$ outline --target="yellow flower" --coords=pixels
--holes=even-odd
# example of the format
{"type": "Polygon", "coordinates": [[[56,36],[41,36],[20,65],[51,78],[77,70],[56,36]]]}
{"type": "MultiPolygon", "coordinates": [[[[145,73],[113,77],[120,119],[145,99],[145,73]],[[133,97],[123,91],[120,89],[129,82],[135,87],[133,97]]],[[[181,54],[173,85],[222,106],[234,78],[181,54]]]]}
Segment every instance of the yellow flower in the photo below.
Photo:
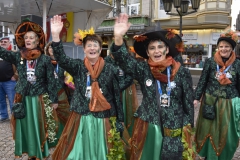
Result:
{"type": "Polygon", "coordinates": [[[92,26],[91,28],[90,28],[88,33],[91,35],[95,34],[95,32],[92,26]]]}

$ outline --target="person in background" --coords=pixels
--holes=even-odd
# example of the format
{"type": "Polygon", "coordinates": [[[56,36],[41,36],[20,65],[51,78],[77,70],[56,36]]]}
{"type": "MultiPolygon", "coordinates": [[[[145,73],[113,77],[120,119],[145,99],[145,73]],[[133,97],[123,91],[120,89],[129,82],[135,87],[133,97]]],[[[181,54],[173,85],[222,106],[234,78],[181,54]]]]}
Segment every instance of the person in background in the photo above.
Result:
{"type": "MultiPolygon", "coordinates": [[[[9,62],[6,61],[1,58],[0,59],[0,122],[5,122],[3,121],[9,120],[8,109],[7,105],[7,101],[6,101],[8,99],[9,104],[10,108],[10,111],[12,111],[12,109],[15,93],[15,88],[18,77],[17,71],[15,66],[9,62]],[[7,96],[7,99],[6,98],[6,94],[7,96]]],[[[8,37],[4,37],[0,39],[0,46],[5,49],[11,51],[12,47],[11,48],[10,38],[8,37]]]]}
{"type": "Polygon", "coordinates": [[[13,133],[13,137],[15,141],[15,158],[20,158],[23,153],[27,153],[30,160],[31,159],[43,159],[49,156],[49,146],[47,142],[52,143],[56,141],[57,122],[58,123],[55,110],[58,106],[57,89],[55,81],[54,68],[51,64],[50,57],[44,54],[45,38],[44,32],[40,25],[30,21],[25,21],[20,23],[15,32],[15,37],[16,43],[19,49],[17,52],[9,51],[1,47],[0,48],[0,58],[1,58],[15,65],[17,69],[19,77],[16,87],[16,92],[12,109],[13,115],[11,118],[11,128],[13,133]]]}
{"type": "MultiPolygon", "coordinates": [[[[52,42],[49,42],[45,47],[45,55],[49,56],[51,59],[51,64],[53,65],[54,69],[55,81],[58,93],[58,106],[56,110],[57,116],[60,123],[58,125],[58,129],[56,137],[58,139],[60,138],[61,134],[70,114],[70,108],[68,98],[68,96],[65,91],[66,90],[69,88],[65,85],[64,79],[65,79],[64,75],[64,71],[59,65],[55,59],[51,45],[52,42]]],[[[49,147],[54,147],[56,146],[58,141],[55,141],[55,143],[49,143],[49,147]]]]}
{"type": "Polygon", "coordinates": [[[228,27],[223,32],[217,42],[217,51],[213,57],[206,59],[202,73],[195,92],[194,106],[198,105],[201,101],[199,113],[196,128],[195,140],[196,142],[196,149],[200,156],[204,157],[209,160],[231,160],[233,157],[235,152],[239,145],[240,131],[240,69],[239,71],[240,61],[236,57],[234,50],[238,36],[228,27]]]}
{"type": "MultiPolygon", "coordinates": [[[[134,122],[133,114],[134,114],[138,106],[137,98],[137,94],[136,87],[133,81],[133,78],[129,75],[124,73],[124,72],[119,66],[119,65],[110,54],[104,59],[107,63],[111,63],[113,65],[117,68],[119,74],[118,79],[119,77],[119,86],[121,91],[121,95],[124,113],[124,123],[130,137],[132,134],[132,130],[134,122]]],[[[129,53],[134,59],[134,53],[132,53],[127,44],[126,38],[125,40],[124,38],[124,42],[126,46],[126,47],[129,51],[129,53]]],[[[124,138],[127,138],[127,135],[125,135],[124,138]]]]}

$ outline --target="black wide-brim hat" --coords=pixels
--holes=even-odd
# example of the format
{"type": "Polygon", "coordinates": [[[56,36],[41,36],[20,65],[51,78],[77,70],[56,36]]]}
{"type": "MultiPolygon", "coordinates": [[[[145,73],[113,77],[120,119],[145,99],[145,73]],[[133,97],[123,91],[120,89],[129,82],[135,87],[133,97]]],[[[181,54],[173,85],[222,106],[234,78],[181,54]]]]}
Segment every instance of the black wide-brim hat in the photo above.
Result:
{"type": "MultiPolygon", "coordinates": [[[[134,49],[137,54],[146,59],[148,59],[149,58],[147,54],[147,48],[150,42],[154,40],[160,40],[164,42],[169,48],[169,51],[168,56],[176,57],[179,53],[175,47],[175,43],[174,45],[168,37],[167,39],[167,34],[170,32],[167,30],[160,30],[158,31],[154,31],[145,33],[140,35],[134,36],[135,41],[134,42],[134,49]]],[[[171,39],[173,39],[172,37],[171,39]]]]}
{"type": "Polygon", "coordinates": [[[27,32],[32,31],[37,34],[38,38],[39,38],[39,42],[38,46],[42,49],[42,51],[44,50],[45,42],[45,36],[44,32],[42,28],[39,24],[29,21],[24,21],[26,22],[22,22],[17,28],[15,32],[15,40],[17,45],[19,49],[24,48],[25,46],[24,36],[27,32]]]}
{"type": "Polygon", "coordinates": [[[230,37],[220,37],[217,42],[217,46],[221,41],[227,41],[232,47],[233,50],[236,46],[236,41],[235,41],[230,37]]]}

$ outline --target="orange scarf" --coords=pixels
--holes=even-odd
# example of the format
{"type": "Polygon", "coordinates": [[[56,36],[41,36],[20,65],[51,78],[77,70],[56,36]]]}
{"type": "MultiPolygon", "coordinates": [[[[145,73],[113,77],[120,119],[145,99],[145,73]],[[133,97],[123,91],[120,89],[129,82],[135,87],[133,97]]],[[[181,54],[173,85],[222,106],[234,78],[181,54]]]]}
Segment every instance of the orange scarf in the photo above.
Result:
{"type": "Polygon", "coordinates": [[[106,110],[111,108],[110,104],[107,101],[101,92],[99,87],[99,83],[98,83],[97,79],[101,72],[104,66],[104,61],[102,57],[99,57],[99,58],[95,64],[93,69],[93,67],[87,58],[84,59],[84,63],[91,76],[92,82],[91,88],[92,90],[92,96],[90,100],[89,107],[90,111],[94,112],[98,112],[106,110]]]}
{"type": "Polygon", "coordinates": [[[25,49],[21,50],[21,57],[28,60],[33,60],[38,58],[39,56],[40,58],[41,52],[39,49],[31,49],[23,48],[25,49]]]}
{"type": "MultiPolygon", "coordinates": [[[[221,67],[220,72],[224,73],[223,72],[224,70],[235,61],[236,57],[234,52],[231,53],[231,55],[228,60],[224,63],[222,60],[222,58],[220,54],[220,51],[219,51],[215,53],[214,57],[214,61],[220,66],[222,66],[222,69],[221,67]]],[[[219,76],[218,80],[221,85],[225,85],[233,83],[226,77],[226,74],[223,74],[219,76]]]]}
{"type": "Polygon", "coordinates": [[[176,74],[178,70],[181,65],[180,63],[175,61],[171,56],[168,56],[166,59],[159,62],[153,62],[150,57],[148,60],[148,63],[150,67],[152,73],[155,79],[159,80],[161,82],[166,83],[168,82],[167,77],[167,75],[160,73],[163,72],[168,66],[172,65],[172,70],[170,78],[171,81],[173,81],[176,74]]]}

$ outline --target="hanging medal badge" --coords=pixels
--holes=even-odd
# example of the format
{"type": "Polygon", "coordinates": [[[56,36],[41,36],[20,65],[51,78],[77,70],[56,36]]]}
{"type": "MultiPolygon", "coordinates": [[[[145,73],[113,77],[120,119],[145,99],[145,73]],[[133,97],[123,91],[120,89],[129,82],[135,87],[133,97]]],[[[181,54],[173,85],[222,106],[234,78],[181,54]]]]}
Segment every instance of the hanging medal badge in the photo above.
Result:
{"type": "Polygon", "coordinates": [[[55,79],[58,79],[58,75],[57,75],[59,68],[58,64],[57,63],[56,70],[55,68],[54,73],[55,79]]]}
{"type": "Polygon", "coordinates": [[[119,72],[119,76],[124,76],[124,71],[119,67],[118,66],[119,72]]]}
{"type": "Polygon", "coordinates": [[[217,70],[215,78],[218,80],[219,80],[219,79],[222,74],[226,74],[227,79],[228,78],[232,78],[232,76],[230,72],[226,72],[230,69],[231,65],[230,65],[222,72],[220,72],[219,66],[217,63],[217,70]]]}
{"type": "Polygon", "coordinates": [[[170,97],[166,94],[164,94],[160,96],[160,105],[164,107],[169,107],[170,105],[170,97]]]}
{"type": "Polygon", "coordinates": [[[162,91],[160,81],[157,80],[159,95],[160,93],[160,105],[163,107],[169,107],[170,105],[170,95],[172,88],[175,88],[176,86],[176,84],[173,80],[173,82],[171,85],[170,78],[170,67],[167,67],[167,72],[168,82],[166,90],[167,94],[163,94],[162,91]]]}
{"type": "Polygon", "coordinates": [[[90,82],[90,75],[88,72],[87,77],[87,84],[85,96],[86,97],[90,99],[91,98],[92,92],[90,82]]]}
{"type": "Polygon", "coordinates": [[[37,61],[38,60],[29,60],[31,61],[28,60],[26,64],[27,66],[27,81],[28,81],[32,84],[34,84],[36,82],[35,69],[37,61]]]}

